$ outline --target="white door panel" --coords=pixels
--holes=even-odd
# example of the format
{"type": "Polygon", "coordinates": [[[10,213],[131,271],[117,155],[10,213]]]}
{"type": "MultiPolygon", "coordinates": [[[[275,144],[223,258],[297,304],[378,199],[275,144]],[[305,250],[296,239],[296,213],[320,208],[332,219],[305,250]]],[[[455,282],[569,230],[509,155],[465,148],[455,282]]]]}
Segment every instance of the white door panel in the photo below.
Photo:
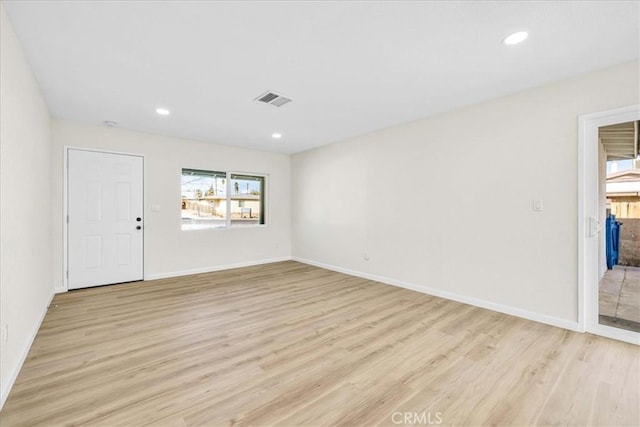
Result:
{"type": "Polygon", "coordinates": [[[143,280],[143,157],[69,149],[68,154],[68,289],[74,289],[107,284],[143,280]]]}

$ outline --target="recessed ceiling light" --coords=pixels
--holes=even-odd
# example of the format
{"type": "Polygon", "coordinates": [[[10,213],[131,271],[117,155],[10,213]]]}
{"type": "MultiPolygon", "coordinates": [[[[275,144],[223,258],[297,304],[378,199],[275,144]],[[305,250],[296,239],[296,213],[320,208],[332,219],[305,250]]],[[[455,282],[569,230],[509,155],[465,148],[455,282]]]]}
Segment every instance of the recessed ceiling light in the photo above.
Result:
{"type": "Polygon", "coordinates": [[[272,136],[273,139],[280,139],[282,136],[282,134],[280,133],[273,133],[272,136]]]}
{"type": "Polygon", "coordinates": [[[165,116],[170,114],[170,111],[168,109],[164,108],[157,108],[156,110],[157,114],[161,115],[165,115],[165,116]]]}
{"type": "Polygon", "coordinates": [[[518,44],[524,41],[528,37],[528,33],[524,31],[520,31],[512,34],[511,34],[503,39],[502,43],[506,45],[513,45],[518,44]]]}
{"type": "Polygon", "coordinates": [[[119,124],[117,122],[109,120],[105,120],[103,123],[105,126],[110,127],[115,127],[119,124]]]}

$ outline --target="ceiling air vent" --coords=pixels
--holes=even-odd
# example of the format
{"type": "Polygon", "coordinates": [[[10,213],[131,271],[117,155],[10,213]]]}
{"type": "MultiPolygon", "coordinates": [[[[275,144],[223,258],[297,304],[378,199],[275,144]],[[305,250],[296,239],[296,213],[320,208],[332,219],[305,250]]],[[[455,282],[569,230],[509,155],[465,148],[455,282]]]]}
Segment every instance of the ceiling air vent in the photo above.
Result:
{"type": "Polygon", "coordinates": [[[282,96],[272,92],[267,92],[256,98],[257,101],[276,106],[276,107],[280,107],[283,105],[292,101],[292,99],[282,96]]]}

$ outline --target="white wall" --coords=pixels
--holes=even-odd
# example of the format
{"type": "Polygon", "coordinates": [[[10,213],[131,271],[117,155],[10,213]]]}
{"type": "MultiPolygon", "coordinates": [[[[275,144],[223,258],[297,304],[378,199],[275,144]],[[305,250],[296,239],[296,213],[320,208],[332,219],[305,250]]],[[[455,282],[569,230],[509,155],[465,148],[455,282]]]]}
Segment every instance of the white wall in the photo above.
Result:
{"type": "Polygon", "coordinates": [[[234,265],[250,264],[290,257],[290,156],[184,140],[100,126],[53,120],[53,193],[59,195],[53,201],[54,229],[53,255],[54,263],[54,282],[57,290],[63,290],[63,183],[64,145],[145,155],[145,278],[149,279],[216,269],[234,265]],[[267,227],[229,229],[181,231],[181,168],[225,170],[268,174],[267,201],[267,227]],[[151,204],[160,206],[160,212],[151,212],[151,204]]]}
{"type": "Polygon", "coordinates": [[[294,257],[395,283],[403,284],[564,326],[577,328],[577,115],[639,103],[639,63],[629,63],[356,138],[294,155],[292,159],[292,247],[294,257]],[[532,212],[533,199],[544,200],[544,212],[532,212]]]}
{"type": "Polygon", "coordinates": [[[2,328],[2,341],[0,345],[0,406],[3,404],[23,362],[53,294],[52,272],[51,169],[50,118],[38,85],[31,72],[2,3],[0,3],[0,207],[0,324],[2,328]],[[8,337],[5,331],[8,326],[8,337]]]}

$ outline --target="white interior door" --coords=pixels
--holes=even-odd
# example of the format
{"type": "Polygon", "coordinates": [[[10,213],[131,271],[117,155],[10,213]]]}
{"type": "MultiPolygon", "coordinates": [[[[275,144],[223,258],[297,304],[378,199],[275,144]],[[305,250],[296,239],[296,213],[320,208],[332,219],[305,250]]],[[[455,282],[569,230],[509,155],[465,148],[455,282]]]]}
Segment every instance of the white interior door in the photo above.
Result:
{"type": "Polygon", "coordinates": [[[138,156],[69,149],[67,153],[68,193],[67,192],[68,214],[68,289],[75,289],[101,285],[143,280],[143,158],[138,156]]]}

